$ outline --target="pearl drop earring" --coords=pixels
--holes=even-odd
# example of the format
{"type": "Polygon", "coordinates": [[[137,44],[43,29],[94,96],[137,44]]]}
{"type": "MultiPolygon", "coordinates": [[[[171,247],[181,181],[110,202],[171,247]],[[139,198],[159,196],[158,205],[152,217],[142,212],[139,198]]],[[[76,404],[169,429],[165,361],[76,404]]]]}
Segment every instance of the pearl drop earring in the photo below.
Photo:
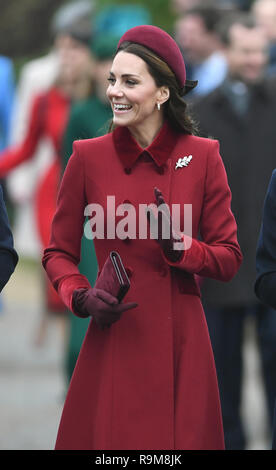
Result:
{"type": "Polygon", "coordinates": [[[158,111],[160,111],[161,107],[159,102],[158,101],[157,106],[158,111]]]}

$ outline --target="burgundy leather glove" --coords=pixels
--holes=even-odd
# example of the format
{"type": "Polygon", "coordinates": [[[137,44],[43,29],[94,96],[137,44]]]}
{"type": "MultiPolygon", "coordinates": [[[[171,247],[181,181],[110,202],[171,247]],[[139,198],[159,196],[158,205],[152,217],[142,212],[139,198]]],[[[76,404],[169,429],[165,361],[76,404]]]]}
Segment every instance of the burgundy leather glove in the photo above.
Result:
{"type": "Polygon", "coordinates": [[[76,289],[73,294],[73,309],[83,317],[92,316],[96,324],[102,329],[110,327],[112,323],[118,321],[124,311],[134,308],[139,304],[133,302],[127,303],[119,303],[118,299],[102,289],[94,288],[76,289]]]}
{"type": "Polygon", "coordinates": [[[183,243],[181,236],[174,230],[170,213],[169,208],[165,201],[161,191],[155,187],[154,192],[156,203],[157,208],[159,208],[157,216],[151,209],[152,219],[147,211],[148,221],[153,229],[155,234],[157,234],[156,240],[160,246],[163,252],[167,259],[173,262],[177,262],[182,256],[183,250],[175,249],[177,243],[183,243]],[[162,227],[165,234],[169,234],[167,238],[163,238],[162,233],[162,227]]]}

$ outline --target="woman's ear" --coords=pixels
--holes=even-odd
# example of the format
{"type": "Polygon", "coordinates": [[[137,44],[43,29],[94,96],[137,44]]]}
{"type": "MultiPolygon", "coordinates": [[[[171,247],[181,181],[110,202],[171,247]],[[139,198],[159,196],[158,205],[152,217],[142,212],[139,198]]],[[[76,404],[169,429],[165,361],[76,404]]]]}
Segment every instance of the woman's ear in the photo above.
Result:
{"type": "Polygon", "coordinates": [[[161,105],[163,104],[169,99],[170,95],[170,91],[168,87],[167,86],[163,86],[159,88],[158,93],[158,101],[160,104],[161,105]]]}

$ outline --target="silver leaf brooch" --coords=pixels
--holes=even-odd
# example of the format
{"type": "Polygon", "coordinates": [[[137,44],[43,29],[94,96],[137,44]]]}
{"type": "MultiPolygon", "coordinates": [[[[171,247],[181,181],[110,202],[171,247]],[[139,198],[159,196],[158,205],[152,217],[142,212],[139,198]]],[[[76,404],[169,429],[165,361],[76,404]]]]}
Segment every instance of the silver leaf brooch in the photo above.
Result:
{"type": "Polygon", "coordinates": [[[190,156],[186,156],[182,158],[180,157],[176,163],[175,170],[179,168],[187,167],[191,161],[192,159],[192,155],[188,155],[190,156]]]}

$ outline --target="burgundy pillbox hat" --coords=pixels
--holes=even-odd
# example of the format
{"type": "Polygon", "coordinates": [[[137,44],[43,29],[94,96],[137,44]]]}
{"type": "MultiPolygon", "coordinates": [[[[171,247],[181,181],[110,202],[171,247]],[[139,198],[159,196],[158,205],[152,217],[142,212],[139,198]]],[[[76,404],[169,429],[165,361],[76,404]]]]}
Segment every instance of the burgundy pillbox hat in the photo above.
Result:
{"type": "Polygon", "coordinates": [[[166,32],[158,27],[150,25],[141,25],[132,28],[125,32],[119,41],[117,48],[118,49],[123,42],[127,41],[142,45],[153,51],[156,54],[169,66],[174,73],[179,84],[185,93],[186,93],[196,86],[197,81],[186,80],[186,70],[184,60],[181,52],[177,44],[171,36],[166,32]]]}

